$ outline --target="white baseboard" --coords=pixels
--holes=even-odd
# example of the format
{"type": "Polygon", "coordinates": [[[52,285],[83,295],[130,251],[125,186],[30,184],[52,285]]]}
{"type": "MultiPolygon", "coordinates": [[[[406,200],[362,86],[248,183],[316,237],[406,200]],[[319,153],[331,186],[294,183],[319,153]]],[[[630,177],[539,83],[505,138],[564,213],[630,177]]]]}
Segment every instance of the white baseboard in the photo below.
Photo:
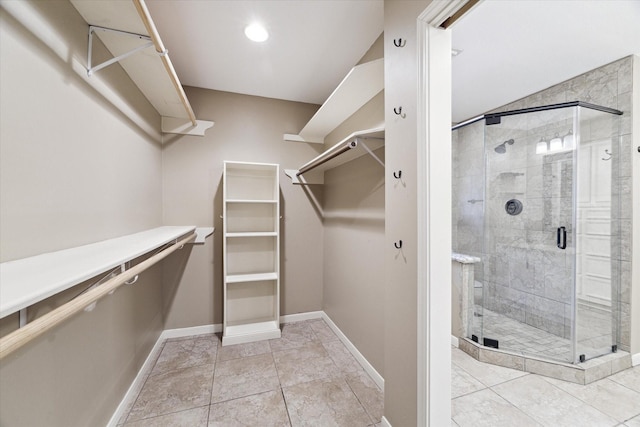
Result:
{"type": "MultiPolygon", "coordinates": [[[[126,407],[128,402],[139,392],[145,380],[161,350],[164,342],[168,339],[180,338],[190,336],[222,332],[222,324],[212,324],[193,327],[164,330],[160,335],[125,395],[107,425],[107,427],[116,427],[118,422],[125,411],[130,409],[126,407]]],[[[315,311],[281,316],[279,321],[283,324],[301,321],[319,319],[323,319],[358,362],[377,385],[384,391],[384,379],[373,367],[329,317],[324,311],[315,311]]],[[[384,417],[382,419],[382,426],[392,427],[384,417]]]]}
{"type": "Polygon", "coordinates": [[[314,312],[310,312],[293,314],[280,316],[280,323],[283,324],[296,322],[300,321],[313,320],[322,318],[324,311],[316,311],[314,312]]]}
{"type": "Polygon", "coordinates": [[[458,337],[451,335],[451,345],[457,348],[459,347],[459,341],[458,337]]]}
{"type": "Polygon", "coordinates": [[[148,374],[152,369],[155,362],[163,346],[164,341],[161,334],[136,375],[129,388],[122,399],[108,423],[106,427],[116,427],[121,418],[128,409],[127,405],[139,392],[148,374]]]}
{"type": "Polygon", "coordinates": [[[164,330],[160,336],[158,340],[160,341],[168,339],[179,338],[198,335],[216,333],[222,332],[222,324],[212,324],[208,325],[205,325],[193,327],[172,329],[164,330]]]}
{"type": "Polygon", "coordinates": [[[322,317],[325,321],[346,347],[371,378],[381,390],[384,390],[384,379],[358,350],[323,310],[322,317]]]}
{"type": "Polygon", "coordinates": [[[632,366],[636,366],[640,365],[640,353],[635,353],[637,354],[632,355],[632,366]]]}
{"type": "Polygon", "coordinates": [[[392,426],[388,420],[383,416],[381,420],[381,427],[392,427],[392,426]]]}

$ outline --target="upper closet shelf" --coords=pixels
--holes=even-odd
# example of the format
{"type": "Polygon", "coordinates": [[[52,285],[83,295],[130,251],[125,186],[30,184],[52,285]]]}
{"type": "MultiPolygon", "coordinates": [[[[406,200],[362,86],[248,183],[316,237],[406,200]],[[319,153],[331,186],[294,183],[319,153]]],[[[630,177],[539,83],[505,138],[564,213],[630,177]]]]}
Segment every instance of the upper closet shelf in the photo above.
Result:
{"type": "Polygon", "coordinates": [[[339,125],[384,89],[384,65],[383,58],[355,66],[347,75],[316,113],[299,133],[298,135],[284,134],[284,140],[290,141],[316,143],[325,143],[324,138],[339,125]]]}
{"type": "Polygon", "coordinates": [[[94,277],[108,272],[140,256],[156,250],[166,244],[178,241],[180,237],[197,232],[203,240],[205,235],[209,235],[212,229],[202,229],[201,233],[193,226],[164,226],[125,236],[82,246],[3,263],[0,264],[0,318],[16,312],[94,277]]]}
{"type": "Polygon", "coordinates": [[[89,44],[87,65],[89,76],[114,62],[119,62],[128,75],[162,117],[161,132],[203,136],[206,129],[212,127],[214,123],[209,121],[197,120],[174,69],[166,49],[157,31],[144,0],[70,0],[74,6],[89,25],[89,44]],[[98,65],[92,64],[92,45],[95,33],[115,58],[98,65]]]}
{"type": "Polygon", "coordinates": [[[292,169],[285,169],[285,174],[292,179],[292,183],[301,185],[310,184],[324,184],[324,171],[334,168],[364,155],[369,154],[384,167],[384,163],[372,152],[384,146],[384,127],[379,127],[355,132],[346,138],[296,170],[292,169]]]}

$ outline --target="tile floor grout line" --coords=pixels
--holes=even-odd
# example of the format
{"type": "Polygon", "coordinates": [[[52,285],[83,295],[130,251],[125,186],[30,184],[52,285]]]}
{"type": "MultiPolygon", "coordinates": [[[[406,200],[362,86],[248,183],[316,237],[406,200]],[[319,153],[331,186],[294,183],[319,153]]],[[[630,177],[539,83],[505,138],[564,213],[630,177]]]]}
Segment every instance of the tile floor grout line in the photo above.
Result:
{"type": "MultiPolygon", "coordinates": [[[[171,412],[169,412],[161,414],[157,414],[153,416],[144,418],[137,420],[133,420],[132,423],[137,423],[135,422],[154,420],[152,419],[158,418],[189,411],[205,407],[207,407],[210,405],[201,405],[190,408],[184,409],[183,409],[171,412]]],[[[125,423],[121,425],[123,426],[121,427],[127,427],[129,423],[125,423]]],[[[207,417],[207,423],[208,421],[208,415],[207,417]]]]}
{"type": "Polygon", "coordinates": [[[284,394],[284,391],[282,386],[280,386],[280,391],[285,405],[285,409],[287,414],[287,417],[289,421],[289,425],[292,427],[293,427],[293,423],[291,419],[291,415],[288,407],[287,400],[284,394]]]}
{"type": "MultiPolygon", "coordinates": [[[[577,399],[587,405],[600,412],[606,416],[613,419],[619,423],[624,423],[629,420],[621,421],[615,417],[603,412],[592,404],[588,402],[582,398],[576,395],[569,391],[567,391],[559,387],[555,384],[546,379],[549,377],[539,376],[548,383],[562,391],[577,399]]],[[[608,380],[615,383],[616,382],[608,378],[604,378],[593,382],[589,384],[582,385],[580,386],[586,387],[597,382],[604,381],[608,380]]],[[[622,384],[616,383],[632,391],[636,391],[627,387],[622,384]]],[[[639,411],[634,417],[640,414],[640,408],[639,411]]],[[[640,395],[640,393],[636,392],[637,393],[640,395]]]]}
{"type": "MultiPolygon", "coordinates": [[[[630,390],[640,394],[640,391],[634,389],[612,378],[613,376],[617,375],[622,372],[624,372],[629,369],[633,370],[635,367],[632,366],[631,368],[628,368],[624,370],[605,378],[603,379],[608,379],[611,381],[615,382],[615,383],[624,387],[630,390]]],[[[640,368],[640,365],[638,365],[639,366],[640,368]]]]}
{"type": "Polygon", "coordinates": [[[209,410],[207,414],[207,426],[208,426],[211,415],[212,406],[213,390],[215,379],[215,374],[216,368],[218,364],[218,356],[220,352],[221,341],[215,333],[213,335],[216,345],[216,354],[214,362],[212,377],[211,382],[211,390],[209,394],[209,410]]]}
{"type": "MultiPolygon", "coordinates": [[[[544,375],[533,374],[537,377],[541,379],[561,392],[567,394],[568,396],[577,400],[608,418],[610,418],[619,423],[620,422],[616,418],[609,415],[605,413],[591,404],[576,396],[569,392],[564,390],[551,382],[547,381],[547,378],[554,378],[549,377],[542,376],[544,375]]],[[[507,398],[503,396],[496,392],[500,396],[511,403],[507,398]]],[[[578,384],[579,385],[585,387],[588,385],[578,384]]],[[[574,384],[574,383],[568,382],[574,384]]],[[[606,379],[608,378],[603,378],[606,379]]],[[[564,380],[559,380],[562,381],[564,380]]]]}
{"type": "MultiPolygon", "coordinates": [[[[508,399],[500,394],[495,390],[494,390],[490,387],[489,386],[489,390],[502,399],[519,412],[523,414],[525,416],[530,419],[536,424],[542,427],[545,425],[541,422],[540,422],[535,418],[516,405],[508,399]]],[[[516,378],[512,380],[515,380],[519,378],[516,378]]]]}
{"type": "Polygon", "coordinates": [[[351,386],[346,375],[345,376],[343,372],[343,379],[347,385],[347,386],[351,391],[362,408],[373,423],[374,424],[376,424],[376,422],[365,406],[360,399],[355,391],[351,386]]]}

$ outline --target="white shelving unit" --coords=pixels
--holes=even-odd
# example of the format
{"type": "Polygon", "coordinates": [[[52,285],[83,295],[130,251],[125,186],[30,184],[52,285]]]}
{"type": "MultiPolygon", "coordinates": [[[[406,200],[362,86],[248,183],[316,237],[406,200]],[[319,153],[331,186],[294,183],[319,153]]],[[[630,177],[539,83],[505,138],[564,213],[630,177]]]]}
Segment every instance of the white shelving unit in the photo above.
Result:
{"type": "Polygon", "coordinates": [[[224,303],[223,334],[222,345],[230,345],[280,337],[279,316],[279,165],[224,161],[223,247],[224,259],[224,280],[223,293],[224,303]]]}

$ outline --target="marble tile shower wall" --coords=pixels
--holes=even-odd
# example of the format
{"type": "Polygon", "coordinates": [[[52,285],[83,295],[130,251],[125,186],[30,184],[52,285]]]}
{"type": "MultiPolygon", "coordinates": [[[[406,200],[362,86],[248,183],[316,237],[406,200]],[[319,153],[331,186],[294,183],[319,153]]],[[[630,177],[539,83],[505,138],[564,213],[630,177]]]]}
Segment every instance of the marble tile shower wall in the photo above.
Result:
{"type": "MultiPolygon", "coordinates": [[[[573,290],[563,284],[570,282],[566,267],[573,254],[555,251],[555,232],[558,224],[565,224],[570,245],[574,234],[571,220],[572,164],[569,153],[541,156],[535,154],[535,146],[541,137],[562,136],[572,129],[572,108],[503,118],[503,125],[485,127],[482,121],[453,132],[453,158],[454,174],[453,197],[454,251],[479,256],[484,262],[476,271],[476,279],[484,284],[484,305],[489,309],[562,337],[569,337],[572,324],[570,299],[573,290]],[[511,198],[522,200],[525,208],[519,216],[508,216],[504,210],[504,203],[511,198]],[[495,153],[493,147],[509,139],[516,141],[503,154],[495,153]],[[487,139],[487,168],[485,172],[484,131],[487,139]]],[[[614,315],[620,318],[620,347],[628,350],[630,333],[629,317],[630,306],[631,168],[629,158],[631,139],[631,74],[632,57],[627,57],[492,111],[505,111],[578,100],[622,110],[624,114],[619,122],[621,155],[616,155],[618,147],[613,143],[613,207],[620,203],[620,216],[614,215],[612,226],[612,257],[614,261],[613,279],[620,278],[620,305],[614,305],[614,315]]],[[[582,141],[615,134],[619,128],[612,129],[610,118],[581,124],[582,141]]]]}

